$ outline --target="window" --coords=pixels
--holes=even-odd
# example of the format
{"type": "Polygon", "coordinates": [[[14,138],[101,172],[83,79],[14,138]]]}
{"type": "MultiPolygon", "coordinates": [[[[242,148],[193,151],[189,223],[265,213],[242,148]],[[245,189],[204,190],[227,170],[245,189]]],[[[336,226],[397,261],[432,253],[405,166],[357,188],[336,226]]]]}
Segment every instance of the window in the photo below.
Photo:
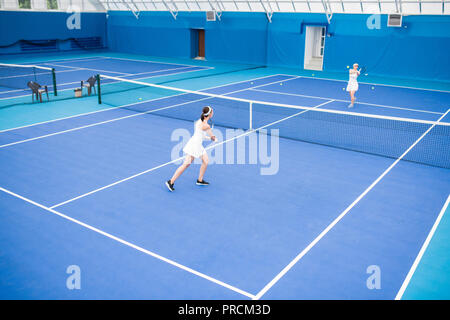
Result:
{"type": "Polygon", "coordinates": [[[31,0],[18,0],[19,4],[19,8],[24,9],[31,9],[31,0]]]}
{"type": "Polygon", "coordinates": [[[47,0],[47,9],[52,10],[56,10],[58,9],[58,5],[57,0],[47,0]]]}

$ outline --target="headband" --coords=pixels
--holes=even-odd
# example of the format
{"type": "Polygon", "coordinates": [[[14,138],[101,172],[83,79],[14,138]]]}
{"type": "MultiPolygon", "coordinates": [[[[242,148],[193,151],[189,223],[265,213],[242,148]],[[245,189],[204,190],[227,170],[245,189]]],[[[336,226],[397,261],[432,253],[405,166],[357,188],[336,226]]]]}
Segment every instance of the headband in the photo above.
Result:
{"type": "Polygon", "coordinates": [[[205,116],[208,116],[211,112],[212,109],[209,105],[208,107],[209,109],[207,113],[204,113],[205,116]]]}

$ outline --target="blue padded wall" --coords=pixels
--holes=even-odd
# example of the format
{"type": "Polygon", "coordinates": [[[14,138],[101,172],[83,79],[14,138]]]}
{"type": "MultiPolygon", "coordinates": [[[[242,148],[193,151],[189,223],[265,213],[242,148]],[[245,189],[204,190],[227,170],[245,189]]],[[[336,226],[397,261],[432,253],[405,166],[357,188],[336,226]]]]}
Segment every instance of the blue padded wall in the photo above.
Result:
{"type": "MultiPolygon", "coordinates": [[[[213,61],[224,61],[262,65],[297,68],[303,69],[305,39],[305,25],[327,25],[325,14],[287,13],[275,13],[270,24],[264,13],[252,13],[224,12],[220,21],[206,23],[205,12],[180,12],[176,20],[167,12],[143,12],[138,20],[129,12],[109,12],[108,25],[110,50],[169,57],[186,58],[193,58],[192,43],[196,43],[191,29],[200,28],[205,29],[206,45],[206,59],[213,61]]],[[[345,72],[346,66],[356,62],[366,65],[372,75],[421,79],[450,80],[450,16],[403,16],[403,28],[387,27],[387,15],[379,15],[379,28],[369,29],[367,23],[370,15],[354,14],[335,14],[331,22],[327,27],[328,35],[326,39],[324,61],[324,71],[345,72]]]]}
{"type": "MultiPolygon", "coordinates": [[[[81,13],[80,20],[80,29],[68,30],[66,23],[71,14],[63,12],[5,11],[0,11],[0,54],[19,53],[24,53],[22,46],[26,47],[26,44],[21,46],[18,42],[20,40],[37,41],[35,40],[62,40],[72,38],[92,39],[99,38],[100,46],[106,46],[106,13],[81,13]]],[[[72,50],[70,43],[58,43],[57,49],[48,48],[49,51],[72,50]]],[[[34,52],[31,49],[27,52],[34,52]]]]}
{"type": "MultiPolygon", "coordinates": [[[[206,60],[295,68],[301,70],[303,66],[305,41],[305,26],[309,25],[328,24],[324,14],[288,13],[274,13],[271,24],[264,13],[224,12],[220,21],[206,22],[205,12],[180,12],[175,20],[169,12],[142,12],[138,20],[131,12],[121,11],[113,11],[106,13],[81,13],[82,22],[80,30],[69,30],[66,26],[66,21],[70,14],[60,12],[0,11],[0,54],[23,52],[19,45],[8,46],[22,39],[29,40],[38,40],[97,37],[113,51],[176,58],[193,58],[196,53],[194,47],[196,41],[194,29],[204,29],[206,41],[206,60]]],[[[346,66],[356,62],[367,65],[371,75],[375,75],[404,78],[450,81],[450,16],[403,16],[403,27],[397,28],[387,27],[386,15],[381,15],[379,28],[370,29],[366,26],[370,15],[354,14],[334,14],[331,24],[327,26],[329,36],[325,40],[324,71],[337,72],[345,72],[346,66]]],[[[66,46],[60,50],[71,50],[66,46]]]]}
{"type": "Polygon", "coordinates": [[[195,43],[192,38],[194,35],[191,29],[205,29],[205,44],[206,58],[209,60],[237,62],[255,64],[266,64],[267,30],[267,20],[264,14],[238,13],[224,13],[220,22],[206,22],[206,16],[204,12],[180,12],[175,20],[169,12],[141,12],[138,20],[130,12],[109,12],[108,21],[109,47],[112,51],[117,51],[168,57],[187,58],[193,58],[193,53],[191,43],[195,43]]]}

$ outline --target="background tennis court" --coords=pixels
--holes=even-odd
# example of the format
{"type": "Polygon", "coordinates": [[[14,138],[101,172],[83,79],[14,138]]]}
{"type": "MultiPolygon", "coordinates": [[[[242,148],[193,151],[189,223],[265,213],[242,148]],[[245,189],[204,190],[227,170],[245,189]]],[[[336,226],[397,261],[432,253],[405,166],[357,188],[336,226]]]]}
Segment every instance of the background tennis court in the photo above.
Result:
{"type": "Polygon", "coordinates": [[[403,16],[402,28],[387,27],[387,13],[396,13],[387,7],[380,7],[380,28],[370,29],[367,23],[375,11],[323,13],[306,13],[295,0],[297,12],[269,14],[268,3],[263,12],[235,12],[216,8],[216,21],[206,21],[204,9],[187,12],[180,7],[166,11],[110,9],[100,1],[91,12],[80,12],[81,29],[64,28],[72,12],[0,10],[0,23],[18,26],[0,37],[0,206],[1,225],[0,298],[9,299],[449,299],[450,93],[448,50],[448,4],[439,14],[403,16]],[[212,183],[204,189],[195,185],[199,166],[195,163],[177,181],[173,194],[164,185],[179,163],[173,155],[175,129],[191,131],[205,104],[214,107],[214,131],[222,138],[217,144],[206,144],[210,158],[228,157],[224,164],[211,163],[204,178],[212,183]],[[310,70],[305,61],[306,28],[319,27],[325,30],[321,70],[310,70]],[[362,75],[354,109],[348,109],[347,67],[356,61],[368,65],[367,75],[362,75]],[[265,138],[268,142],[267,156],[278,156],[278,163],[251,162],[251,139],[259,139],[258,154],[265,138]],[[42,103],[33,100],[26,83],[31,80],[48,86],[48,98],[44,92],[42,103]],[[68,289],[69,266],[77,266],[81,273],[81,289],[68,289]],[[89,96],[85,87],[81,97],[75,97],[75,89],[92,76],[96,81],[89,96]],[[260,174],[276,164],[276,174],[260,174]],[[204,48],[197,47],[201,34],[204,29],[204,48]],[[31,27],[38,20],[46,32],[31,27]]]}

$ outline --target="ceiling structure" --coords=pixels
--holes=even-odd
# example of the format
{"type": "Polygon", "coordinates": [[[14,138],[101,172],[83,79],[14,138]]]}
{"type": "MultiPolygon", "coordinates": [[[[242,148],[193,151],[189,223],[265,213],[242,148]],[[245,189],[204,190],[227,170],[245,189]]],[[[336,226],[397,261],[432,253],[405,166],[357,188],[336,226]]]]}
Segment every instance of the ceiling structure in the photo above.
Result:
{"type": "Polygon", "coordinates": [[[298,12],[325,13],[329,22],[334,13],[392,14],[396,13],[405,15],[416,14],[430,14],[437,15],[450,14],[450,0],[0,0],[0,10],[53,10],[64,11],[74,7],[82,11],[97,11],[120,10],[131,11],[138,18],[141,11],[169,11],[176,20],[178,12],[185,11],[189,12],[198,11],[215,11],[216,17],[220,20],[222,12],[232,11],[249,12],[265,12],[270,22],[274,12],[298,12]],[[52,5],[48,2],[57,3],[52,5]]]}

